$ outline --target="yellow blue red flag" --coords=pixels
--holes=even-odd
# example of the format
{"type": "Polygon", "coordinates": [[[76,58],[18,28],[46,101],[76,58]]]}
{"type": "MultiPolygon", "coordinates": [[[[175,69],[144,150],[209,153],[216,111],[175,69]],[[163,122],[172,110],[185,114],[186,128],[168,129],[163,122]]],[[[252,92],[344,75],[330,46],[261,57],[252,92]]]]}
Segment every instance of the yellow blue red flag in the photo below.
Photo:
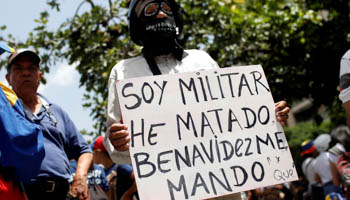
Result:
{"type": "Polygon", "coordinates": [[[13,167],[15,171],[14,175],[16,180],[25,181],[35,177],[39,172],[42,161],[45,155],[42,132],[39,126],[27,120],[24,113],[21,103],[14,92],[0,81],[0,167],[13,167]]]}
{"type": "Polygon", "coordinates": [[[15,50],[7,45],[1,42],[0,43],[0,55],[4,53],[4,52],[13,53],[15,50]]]}

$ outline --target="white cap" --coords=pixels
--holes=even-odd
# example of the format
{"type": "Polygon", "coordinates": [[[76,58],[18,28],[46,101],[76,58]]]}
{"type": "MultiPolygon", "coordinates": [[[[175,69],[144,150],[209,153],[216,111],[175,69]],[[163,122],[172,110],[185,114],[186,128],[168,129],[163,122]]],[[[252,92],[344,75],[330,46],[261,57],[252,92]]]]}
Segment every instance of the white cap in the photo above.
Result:
{"type": "Polygon", "coordinates": [[[328,150],[330,141],[331,141],[331,136],[329,134],[325,133],[320,135],[314,140],[314,145],[317,151],[319,152],[323,152],[328,150]]]}

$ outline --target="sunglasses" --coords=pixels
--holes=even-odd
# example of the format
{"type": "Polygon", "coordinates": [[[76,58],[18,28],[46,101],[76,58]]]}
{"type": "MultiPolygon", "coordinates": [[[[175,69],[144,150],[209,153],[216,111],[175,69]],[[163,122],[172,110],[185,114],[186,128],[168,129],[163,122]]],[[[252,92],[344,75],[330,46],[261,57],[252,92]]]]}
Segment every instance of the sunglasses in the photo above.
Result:
{"type": "Polygon", "coordinates": [[[163,2],[159,3],[157,2],[153,2],[148,4],[147,4],[144,9],[144,15],[148,17],[151,16],[157,15],[159,11],[160,10],[166,14],[171,16],[173,14],[171,9],[167,2],[163,2]]]}

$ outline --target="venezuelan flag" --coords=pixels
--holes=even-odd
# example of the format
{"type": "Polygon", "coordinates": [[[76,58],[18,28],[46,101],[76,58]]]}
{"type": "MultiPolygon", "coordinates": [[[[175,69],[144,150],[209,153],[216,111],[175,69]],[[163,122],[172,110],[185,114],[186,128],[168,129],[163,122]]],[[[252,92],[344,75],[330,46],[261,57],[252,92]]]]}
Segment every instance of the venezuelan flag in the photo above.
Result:
{"type": "Polygon", "coordinates": [[[4,53],[4,52],[13,53],[15,50],[7,45],[3,43],[0,43],[0,55],[4,53]]]}
{"type": "Polygon", "coordinates": [[[18,99],[17,95],[14,92],[14,91],[7,87],[0,81],[0,86],[4,94],[12,107],[18,112],[22,114],[23,113],[23,109],[22,106],[18,100],[18,99]]]}
{"type": "Polygon", "coordinates": [[[15,171],[15,179],[22,181],[26,181],[36,176],[39,172],[42,161],[45,155],[42,132],[39,126],[27,120],[24,113],[21,103],[15,93],[0,81],[0,166],[5,167],[14,167],[15,171]]]}

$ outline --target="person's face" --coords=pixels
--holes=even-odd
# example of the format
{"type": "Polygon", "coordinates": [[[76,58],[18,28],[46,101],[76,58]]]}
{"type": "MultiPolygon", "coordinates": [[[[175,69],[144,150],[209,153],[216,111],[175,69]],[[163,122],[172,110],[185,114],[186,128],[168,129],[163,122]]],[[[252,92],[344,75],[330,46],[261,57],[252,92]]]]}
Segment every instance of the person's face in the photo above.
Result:
{"type": "Polygon", "coordinates": [[[33,58],[31,56],[27,55],[23,54],[25,55],[20,55],[11,65],[11,66],[10,70],[6,76],[6,78],[8,82],[12,87],[15,92],[18,96],[23,98],[25,94],[26,95],[31,95],[36,94],[42,75],[41,71],[39,69],[38,63],[35,63],[33,58]]]}
{"type": "Polygon", "coordinates": [[[102,164],[102,162],[103,152],[99,149],[94,149],[93,152],[93,162],[97,164],[102,164]]]}
{"type": "Polygon", "coordinates": [[[150,35],[156,34],[156,36],[165,37],[173,36],[176,31],[176,26],[174,18],[172,11],[168,2],[160,0],[154,1],[145,1],[138,5],[136,11],[139,16],[139,20],[140,20],[143,31],[147,34],[152,34],[150,35]]]}

